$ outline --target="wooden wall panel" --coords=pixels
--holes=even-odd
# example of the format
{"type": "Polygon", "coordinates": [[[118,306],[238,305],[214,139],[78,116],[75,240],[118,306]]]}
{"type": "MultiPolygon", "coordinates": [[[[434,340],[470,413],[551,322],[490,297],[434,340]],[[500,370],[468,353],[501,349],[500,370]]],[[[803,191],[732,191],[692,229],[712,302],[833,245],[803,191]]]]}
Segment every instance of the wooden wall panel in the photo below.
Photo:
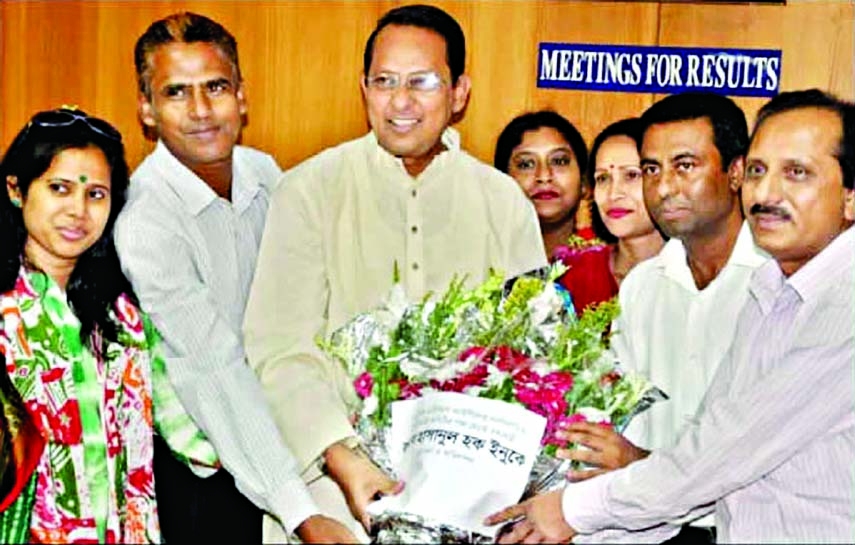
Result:
{"type": "MultiPolygon", "coordinates": [[[[816,87],[834,92],[842,97],[855,98],[855,44],[852,39],[855,32],[855,4],[843,1],[825,2],[791,0],[787,5],[708,5],[666,4],[662,5],[659,44],[665,46],[727,47],[742,48],[782,49],[781,91],[816,87]]],[[[746,111],[751,124],[757,111],[767,100],[761,98],[735,97],[736,102],[746,111]]]]}
{"type": "Polygon", "coordinates": [[[532,3],[487,3],[478,9],[470,40],[472,44],[469,65],[472,71],[473,89],[470,107],[459,128],[467,135],[467,147],[481,158],[492,158],[496,137],[510,119],[522,111],[544,108],[554,109],[572,121],[587,139],[591,139],[607,122],[637,114],[650,104],[650,94],[603,93],[536,88],[538,42],[648,44],[655,43],[658,4],[648,3],[561,2],[544,3],[532,11],[532,3]]]}
{"type": "MultiPolygon", "coordinates": [[[[136,115],[136,89],[132,50],[136,39],[153,20],[184,8],[205,14],[223,23],[237,37],[251,110],[243,142],[272,152],[286,168],[326,147],[361,134],[368,130],[358,86],[364,43],[378,16],[402,1],[144,1],[0,1],[0,149],[4,148],[33,112],[70,102],[114,122],[125,136],[132,167],[152,148],[144,139],[136,115]]],[[[853,37],[855,5],[845,1],[820,2],[792,0],[785,6],[674,4],[650,2],[563,1],[436,1],[459,20],[468,38],[468,69],[473,79],[473,91],[466,114],[458,125],[468,150],[490,162],[497,134],[509,119],[521,111],[550,106],[574,121],[588,140],[609,121],[639,113],[656,98],[648,94],[613,93],[536,89],[537,44],[542,41],[653,45],[755,47],[783,49],[782,90],[819,85],[851,98],[855,95],[853,37]]],[[[762,99],[737,99],[752,118],[762,99]]]]}

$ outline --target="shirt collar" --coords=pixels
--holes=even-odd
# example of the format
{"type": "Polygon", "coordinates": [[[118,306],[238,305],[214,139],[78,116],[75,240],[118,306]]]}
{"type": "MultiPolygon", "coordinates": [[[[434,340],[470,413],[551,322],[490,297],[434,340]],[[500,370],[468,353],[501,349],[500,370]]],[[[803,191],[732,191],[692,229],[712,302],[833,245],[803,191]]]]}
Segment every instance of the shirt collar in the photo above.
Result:
{"type": "Polygon", "coordinates": [[[764,313],[768,313],[783,290],[789,288],[803,303],[814,300],[835,287],[851,291],[851,283],[855,267],[855,229],[851,227],[834,239],[818,254],[788,278],[783,274],[777,261],[771,260],[756,271],[749,286],[750,292],[757,301],[764,313]]]}
{"type": "MultiPolygon", "coordinates": [[[[724,268],[736,266],[755,268],[769,260],[769,255],[755,244],[748,223],[743,221],[731,254],[726,263],[724,268]]],[[[666,275],[688,285],[696,286],[688,265],[686,250],[681,240],[671,238],[660,252],[661,259],[659,265],[664,271],[666,275]]]]}
{"type": "MultiPolygon", "coordinates": [[[[438,166],[448,161],[450,156],[455,152],[460,150],[460,135],[453,127],[447,127],[441,135],[440,140],[446,149],[440,152],[417,178],[421,178],[425,173],[435,168],[441,168],[438,166]]],[[[409,176],[407,172],[402,159],[391,154],[380,145],[373,130],[365,136],[366,139],[375,150],[374,157],[380,167],[390,168],[394,168],[409,176]]]]}
{"type": "Polygon", "coordinates": [[[755,244],[750,228],[747,222],[743,221],[738,237],[731,255],[728,261],[728,265],[745,266],[755,268],[770,260],[770,255],[755,244]]]}
{"type": "Polygon", "coordinates": [[[821,293],[826,292],[831,285],[835,285],[834,279],[841,276],[847,281],[836,284],[847,286],[846,290],[851,288],[852,275],[855,270],[855,228],[850,227],[837,236],[822,250],[786,280],[805,302],[817,298],[821,293]]]}
{"type": "MultiPolygon", "coordinates": [[[[209,185],[181,162],[171,153],[162,140],[158,140],[156,147],[152,154],[162,179],[168,184],[184,204],[188,212],[195,216],[199,214],[208,206],[219,198],[209,185]]],[[[245,166],[241,162],[236,145],[233,154],[232,206],[239,212],[247,208],[260,187],[255,176],[241,176],[245,166]]]]}

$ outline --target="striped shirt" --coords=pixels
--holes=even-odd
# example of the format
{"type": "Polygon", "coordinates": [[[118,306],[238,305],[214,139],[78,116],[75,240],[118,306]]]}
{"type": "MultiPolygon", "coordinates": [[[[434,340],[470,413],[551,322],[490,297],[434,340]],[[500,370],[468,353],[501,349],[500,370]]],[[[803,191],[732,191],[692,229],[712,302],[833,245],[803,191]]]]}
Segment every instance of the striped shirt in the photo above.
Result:
{"type": "Polygon", "coordinates": [[[696,417],[682,433],[674,447],[653,452],[650,457],[625,468],[585,482],[568,485],[563,496],[564,515],[570,525],[583,534],[614,527],[639,529],[679,518],[695,507],[715,500],[718,542],[796,542],[853,542],[855,534],[855,354],[855,229],[849,228],[788,279],[773,260],[758,269],[749,285],[749,296],[738,323],[734,343],[713,380],[696,417]]]}
{"type": "Polygon", "coordinates": [[[241,328],[271,192],[282,172],[270,155],[238,145],[233,152],[232,202],[218,197],[209,186],[175,158],[160,141],[157,146],[133,174],[127,203],[115,226],[115,239],[123,267],[142,303],[162,335],[167,371],[182,403],[213,444],[224,467],[232,474],[239,490],[256,505],[277,517],[289,532],[318,510],[299,476],[293,455],[280,439],[261,386],[245,360],[241,328]]]}

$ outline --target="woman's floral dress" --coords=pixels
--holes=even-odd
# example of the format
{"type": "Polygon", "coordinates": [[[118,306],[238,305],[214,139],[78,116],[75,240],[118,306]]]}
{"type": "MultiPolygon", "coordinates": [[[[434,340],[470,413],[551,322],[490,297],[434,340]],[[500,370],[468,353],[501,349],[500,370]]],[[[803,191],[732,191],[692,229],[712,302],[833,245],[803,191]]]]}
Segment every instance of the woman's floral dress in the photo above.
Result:
{"type": "Polygon", "coordinates": [[[70,308],[63,290],[45,274],[22,270],[14,289],[0,296],[0,347],[6,359],[7,371],[46,443],[35,472],[35,500],[29,524],[31,542],[73,543],[157,543],[161,542],[153,480],[153,434],[156,427],[179,456],[193,463],[214,467],[218,462],[213,449],[182,409],[168,381],[159,355],[157,334],[134,304],[124,295],[118,298],[111,315],[119,327],[119,342],[103,342],[94,332],[92,346],[103,346],[96,354],[80,341],[80,322],[70,308]]]}

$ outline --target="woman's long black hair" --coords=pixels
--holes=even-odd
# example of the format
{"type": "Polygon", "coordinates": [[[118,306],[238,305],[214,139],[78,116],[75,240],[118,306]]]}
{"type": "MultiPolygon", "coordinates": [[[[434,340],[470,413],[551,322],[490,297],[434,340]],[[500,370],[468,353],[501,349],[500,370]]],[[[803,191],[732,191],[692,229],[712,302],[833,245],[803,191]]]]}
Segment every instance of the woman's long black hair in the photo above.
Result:
{"type": "MultiPolygon", "coordinates": [[[[0,163],[0,179],[5,184],[9,176],[15,176],[22,195],[25,199],[31,182],[46,172],[57,155],[65,150],[95,147],[103,152],[111,170],[111,208],[105,229],[99,240],[79,257],[69,279],[66,289],[69,304],[81,323],[81,341],[91,349],[98,351],[103,347],[91,345],[92,332],[98,331],[105,340],[118,341],[117,325],[109,317],[109,312],[121,294],[126,294],[137,304],[130,283],[122,271],[113,238],[113,225],[125,203],[129,177],[124,147],[118,132],[105,121],[92,117],[79,110],[60,109],[36,114],[14,139],[0,163]],[[39,121],[58,117],[70,120],[66,123],[39,121]]],[[[4,293],[14,288],[20,270],[27,234],[23,219],[22,209],[12,204],[7,190],[0,192],[0,266],[0,293],[4,293]]]]}

